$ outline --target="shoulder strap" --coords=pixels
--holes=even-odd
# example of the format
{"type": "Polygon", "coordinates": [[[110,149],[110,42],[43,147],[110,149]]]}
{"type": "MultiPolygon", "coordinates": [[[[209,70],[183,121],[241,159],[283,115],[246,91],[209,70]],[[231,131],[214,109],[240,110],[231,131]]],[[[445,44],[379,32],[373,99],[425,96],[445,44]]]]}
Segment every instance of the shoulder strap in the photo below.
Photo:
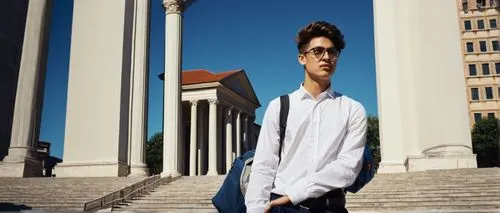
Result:
{"type": "Polygon", "coordinates": [[[287,95],[283,95],[281,96],[280,97],[280,103],[281,107],[280,108],[280,127],[279,137],[280,135],[279,142],[279,150],[278,154],[279,158],[279,164],[281,160],[281,153],[287,124],[287,120],[289,109],[289,96],[287,95]]]}

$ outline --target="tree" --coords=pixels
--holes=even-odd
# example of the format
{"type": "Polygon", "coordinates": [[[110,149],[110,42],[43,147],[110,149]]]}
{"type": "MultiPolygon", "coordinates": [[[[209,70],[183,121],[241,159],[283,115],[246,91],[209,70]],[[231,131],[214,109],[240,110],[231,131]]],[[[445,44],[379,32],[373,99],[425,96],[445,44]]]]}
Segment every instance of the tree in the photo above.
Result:
{"type": "Polygon", "coordinates": [[[149,169],[150,175],[156,174],[160,174],[162,172],[163,166],[163,134],[162,132],[158,132],[149,139],[147,143],[146,158],[146,162],[149,169]]]}
{"type": "Polygon", "coordinates": [[[378,117],[369,115],[367,119],[367,140],[366,142],[369,146],[373,156],[375,164],[375,168],[378,169],[379,162],[381,161],[379,131],[379,122],[378,117]]]}
{"type": "Polygon", "coordinates": [[[499,120],[495,118],[491,118],[487,119],[486,118],[477,122],[474,126],[472,132],[472,139],[473,151],[477,156],[477,161],[478,167],[500,167],[500,147],[499,120]]]}

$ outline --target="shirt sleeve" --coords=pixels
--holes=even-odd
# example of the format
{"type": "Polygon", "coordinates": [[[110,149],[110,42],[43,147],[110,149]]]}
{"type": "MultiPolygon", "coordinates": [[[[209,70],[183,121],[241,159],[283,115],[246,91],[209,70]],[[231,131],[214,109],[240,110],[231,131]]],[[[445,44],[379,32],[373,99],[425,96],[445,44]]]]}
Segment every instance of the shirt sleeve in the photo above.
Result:
{"type": "Polygon", "coordinates": [[[350,115],[348,129],[344,138],[343,143],[338,158],[327,165],[321,170],[314,172],[306,178],[302,179],[287,190],[287,194],[294,205],[295,205],[309,198],[316,198],[321,196],[334,189],[345,188],[353,184],[362,167],[363,156],[366,139],[367,120],[365,110],[361,104],[358,104],[353,110],[354,113],[350,115]]]}
{"type": "Polygon", "coordinates": [[[264,206],[269,201],[272,188],[275,177],[279,159],[278,155],[279,145],[279,99],[271,101],[263,117],[262,125],[257,144],[256,151],[253,162],[248,186],[245,198],[245,202],[248,213],[260,213],[264,212],[264,206]]]}

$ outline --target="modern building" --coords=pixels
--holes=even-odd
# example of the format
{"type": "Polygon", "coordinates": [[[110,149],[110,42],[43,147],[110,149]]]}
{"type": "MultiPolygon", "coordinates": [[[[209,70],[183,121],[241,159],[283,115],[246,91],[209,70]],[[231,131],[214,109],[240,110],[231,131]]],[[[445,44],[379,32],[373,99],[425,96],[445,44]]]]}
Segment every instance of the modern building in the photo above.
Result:
{"type": "Polygon", "coordinates": [[[500,30],[498,23],[500,18],[499,14],[500,5],[499,0],[458,0],[458,11],[461,31],[462,49],[464,64],[464,70],[465,82],[467,90],[467,100],[469,104],[469,116],[471,126],[479,120],[486,117],[493,117],[500,118],[500,30]]]}

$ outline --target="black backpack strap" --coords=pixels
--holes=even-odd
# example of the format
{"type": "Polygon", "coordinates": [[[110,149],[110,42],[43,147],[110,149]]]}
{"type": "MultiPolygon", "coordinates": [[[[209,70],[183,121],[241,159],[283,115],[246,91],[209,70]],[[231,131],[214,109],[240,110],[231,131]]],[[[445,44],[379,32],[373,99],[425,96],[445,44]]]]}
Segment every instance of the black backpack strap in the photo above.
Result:
{"type": "Polygon", "coordinates": [[[279,158],[279,164],[281,160],[281,153],[284,139],[286,130],[288,113],[289,111],[289,96],[287,95],[283,95],[281,96],[280,97],[280,103],[281,107],[280,108],[280,122],[279,126],[280,130],[279,135],[280,136],[279,141],[279,150],[278,154],[279,158]]]}

